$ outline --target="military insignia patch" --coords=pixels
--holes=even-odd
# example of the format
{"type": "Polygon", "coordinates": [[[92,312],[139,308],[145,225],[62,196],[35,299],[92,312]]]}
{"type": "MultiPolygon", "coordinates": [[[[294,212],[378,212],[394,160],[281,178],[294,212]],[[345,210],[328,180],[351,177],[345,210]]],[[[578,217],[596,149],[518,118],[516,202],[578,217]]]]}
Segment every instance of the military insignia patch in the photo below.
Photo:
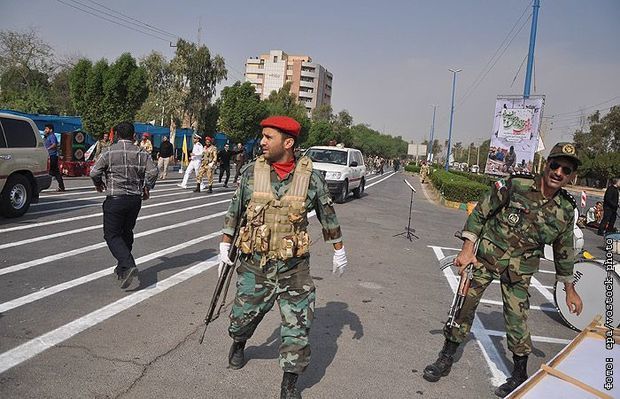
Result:
{"type": "Polygon", "coordinates": [[[516,225],[519,222],[520,218],[518,214],[513,213],[508,216],[508,220],[512,225],[516,225]]]}
{"type": "Polygon", "coordinates": [[[567,144],[562,147],[562,152],[565,154],[570,155],[574,155],[575,153],[575,147],[571,144],[567,144]]]}
{"type": "Polygon", "coordinates": [[[506,187],[505,181],[502,179],[500,179],[495,182],[495,186],[497,190],[498,191],[499,191],[504,187],[506,187]]]}

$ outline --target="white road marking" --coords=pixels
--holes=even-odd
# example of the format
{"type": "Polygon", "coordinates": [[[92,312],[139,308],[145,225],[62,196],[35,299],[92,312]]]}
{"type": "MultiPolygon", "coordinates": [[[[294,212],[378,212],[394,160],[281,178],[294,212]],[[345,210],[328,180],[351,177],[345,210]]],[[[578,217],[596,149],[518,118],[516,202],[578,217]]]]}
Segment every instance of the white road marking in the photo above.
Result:
{"type": "MultiPolygon", "coordinates": [[[[42,335],[6,352],[0,354],[0,373],[2,373],[89,328],[96,325],[121,312],[134,306],[139,303],[203,272],[217,265],[219,256],[215,256],[207,260],[180,272],[166,279],[108,305],[56,329],[42,335]]],[[[221,212],[216,214],[190,221],[164,227],[136,234],[136,238],[142,236],[198,222],[225,214],[227,212],[221,212]]],[[[47,296],[57,292],[59,287],[79,280],[83,280],[95,275],[99,277],[107,271],[113,271],[113,268],[109,268],[55,287],[51,287],[47,296]]],[[[88,251],[88,247],[76,250],[69,253],[80,254],[88,251]]],[[[58,259],[71,255],[66,253],[52,256],[58,259]]],[[[6,274],[5,269],[16,268],[14,266],[0,270],[0,274],[6,274]]],[[[106,243],[101,243],[90,247],[103,247],[106,243]]],[[[393,175],[392,174],[373,184],[373,185],[385,180],[393,175]]],[[[316,215],[314,211],[309,213],[308,218],[316,215]]],[[[187,242],[179,245],[184,247],[191,244],[187,242]]],[[[30,302],[41,298],[30,297],[30,302]]],[[[204,240],[208,237],[202,237],[195,240],[204,240]]],[[[154,258],[156,254],[151,254],[150,256],[154,258]]],[[[221,234],[217,232],[211,234],[221,234]]],[[[138,259],[144,259],[149,256],[138,259]]]]}
{"type": "MultiPolygon", "coordinates": [[[[541,285],[542,288],[551,290],[555,287],[551,286],[541,285]]],[[[492,283],[495,284],[500,284],[500,281],[498,280],[493,280],[492,283]]]]}
{"type": "MultiPolygon", "coordinates": [[[[54,238],[61,237],[93,230],[98,229],[103,227],[103,223],[82,228],[59,232],[17,241],[1,244],[0,245],[0,250],[32,243],[54,238]]],[[[136,221],[143,220],[165,216],[172,214],[184,212],[205,207],[208,207],[229,202],[231,200],[222,200],[219,201],[187,207],[174,209],[169,211],[152,214],[138,217],[136,221]]]]}
{"type": "MultiPolygon", "coordinates": [[[[44,298],[54,294],[86,283],[114,273],[115,265],[108,268],[59,284],[35,292],[0,304],[0,313],[8,311],[24,305],[44,298]]],[[[221,230],[208,235],[199,237],[165,249],[141,257],[135,260],[136,266],[183,249],[207,240],[221,236],[221,230]]]]}
{"type": "Polygon", "coordinates": [[[93,312],[20,345],[10,350],[0,354],[0,374],[64,341],[144,301],[217,265],[218,261],[218,255],[207,260],[199,263],[133,294],[127,296],[93,312]]]}
{"type": "Polygon", "coordinates": [[[377,184],[382,182],[387,179],[391,177],[396,173],[394,172],[392,172],[392,173],[385,177],[380,180],[377,181],[373,183],[366,186],[366,188],[369,188],[377,184]]]}
{"type": "MultiPolygon", "coordinates": [[[[61,259],[82,254],[101,248],[106,247],[106,242],[102,242],[100,243],[53,255],[11,266],[0,269],[0,275],[7,274],[32,267],[38,266],[61,259]]],[[[223,211],[221,212],[195,219],[145,231],[134,235],[135,238],[137,238],[154,234],[165,231],[170,231],[177,227],[181,227],[201,222],[206,220],[225,215],[227,211],[223,211]]]]}
{"type": "MultiPolygon", "coordinates": [[[[94,185],[89,186],[81,187],[76,188],[68,189],[67,188],[66,192],[52,194],[42,195],[38,198],[56,198],[69,196],[73,196],[83,194],[88,194],[90,190],[90,192],[96,192],[94,185]],[[70,191],[83,190],[78,192],[67,192],[70,191]]],[[[169,186],[177,183],[170,180],[167,180],[162,182],[158,181],[155,189],[150,192],[156,192],[162,187],[169,186]]]]}
{"type": "MultiPolygon", "coordinates": [[[[555,338],[540,336],[531,335],[532,341],[537,342],[560,344],[565,345],[569,344],[573,340],[555,338]]],[[[505,338],[506,336],[505,332],[494,330],[490,330],[486,329],[487,333],[492,336],[503,337],[505,338]]]]}
{"type": "MultiPolygon", "coordinates": [[[[102,212],[98,213],[78,216],[57,220],[52,220],[48,221],[16,226],[3,229],[0,229],[0,233],[15,231],[39,227],[85,219],[102,216],[102,212]]],[[[152,204],[144,205],[140,209],[147,209],[155,207],[162,206],[203,199],[208,199],[215,197],[232,194],[234,192],[224,192],[220,193],[210,194],[207,196],[193,196],[193,197],[170,201],[152,204]]],[[[153,196],[149,201],[158,198],[153,196]]]]}
{"type": "MultiPolygon", "coordinates": [[[[99,201],[89,204],[70,207],[63,207],[53,208],[39,211],[29,212],[28,211],[27,215],[33,215],[49,213],[79,209],[88,207],[101,206],[104,201],[99,201]]],[[[152,200],[157,199],[165,197],[176,196],[184,192],[178,192],[174,191],[176,192],[166,194],[158,195],[151,197],[152,200]]],[[[218,194],[210,194],[202,198],[207,198],[210,196],[216,195],[218,194]]],[[[105,196],[104,196],[99,199],[105,200],[105,196]]],[[[53,205],[53,202],[49,202],[48,205],[53,205]]],[[[177,188],[177,190],[185,190],[183,189],[177,188]]],[[[199,196],[195,198],[200,198],[199,196]]],[[[191,197],[192,199],[195,197],[191,197]]],[[[232,191],[229,192],[232,193],[232,191]]]]}
{"type": "MultiPolygon", "coordinates": [[[[88,197],[84,197],[67,199],[63,199],[56,201],[44,201],[30,205],[33,206],[53,205],[60,204],[70,202],[96,200],[101,199],[105,199],[105,193],[97,193],[97,195],[92,196],[88,197]]],[[[178,187],[172,187],[170,188],[156,190],[159,192],[165,192],[169,191],[178,190],[178,187]]]]}

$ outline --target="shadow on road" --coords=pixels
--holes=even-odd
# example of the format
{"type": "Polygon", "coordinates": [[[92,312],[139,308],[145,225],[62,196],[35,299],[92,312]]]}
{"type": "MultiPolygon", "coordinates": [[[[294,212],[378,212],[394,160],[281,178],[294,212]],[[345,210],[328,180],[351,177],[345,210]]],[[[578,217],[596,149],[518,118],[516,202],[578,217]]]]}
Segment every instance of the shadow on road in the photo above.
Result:
{"type": "Polygon", "coordinates": [[[203,261],[217,254],[216,250],[210,249],[206,249],[190,254],[185,254],[172,257],[168,257],[164,256],[159,258],[160,263],[147,269],[139,271],[138,280],[139,278],[139,286],[133,289],[127,290],[127,292],[134,292],[145,288],[158,282],[158,273],[164,270],[173,269],[181,267],[186,267],[193,263],[203,261]]]}
{"type": "MultiPolygon", "coordinates": [[[[312,348],[312,359],[308,368],[300,378],[299,383],[299,391],[313,386],[321,381],[327,369],[334,359],[338,350],[337,342],[346,326],[354,332],[353,339],[361,339],[364,334],[362,325],[358,315],[350,311],[347,304],[342,302],[328,302],[325,307],[315,309],[314,320],[311,328],[310,341],[312,348]]],[[[256,359],[276,359],[278,355],[278,350],[280,343],[280,328],[277,327],[263,345],[246,348],[246,356],[249,361],[256,359]]]]}

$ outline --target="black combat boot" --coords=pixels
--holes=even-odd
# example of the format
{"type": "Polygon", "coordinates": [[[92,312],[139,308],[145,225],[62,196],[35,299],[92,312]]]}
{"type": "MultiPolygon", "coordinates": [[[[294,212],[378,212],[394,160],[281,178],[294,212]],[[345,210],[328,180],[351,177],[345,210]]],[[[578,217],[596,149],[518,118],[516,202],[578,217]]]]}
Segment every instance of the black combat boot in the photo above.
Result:
{"type": "Polygon", "coordinates": [[[296,384],[298,376],[297,374],[288,372],[284,372],[282,381],[281,386],[281,392],[280,399],[301,399],[301,396],[299,392],[296,387],[296,384]]]}
{"type": "Polygon", "coordinates": [[[244,352],[244,348],[246,344],[246,341],[239,341],[241,342],[234,341],[230,349],[229,354],[229,368],[234,370],[241,369],[245,364],[244,352]]]}
{"type": "Polygon", "coordinates": [[[453,358],[459,344],[448,340],[445,340],[444,346],[440,352],[437,360],[433,363],[429,365],[424,369],[423,376],[424,379],[430,382],[437,382],[441,377],[445,377],[450,373],[454,358],[453,358]]]}
{"type": "Polygon", "coordinates": [[[200,185],[200,183],[197,183],[195,190],[192,191],[197,192],[199,192],[197,193],[201,192],[200,185]]]}
{"type": "Polygon", "coordinates": [[[528,379],[527,370],[527,366],[528,356],[519,356],[513,354],[514,369],[511,376],[507,380],[507,381],[495,390],[495,394],[499,397],[503,398],[509,394],[513,391],[520,385],[528,379]]]}
{"type": "Polygon", "coordinates": [[[212,187],[211,184],[208,188],[208,193],[212,193],[213,191],[212,192],[212,187]]]}

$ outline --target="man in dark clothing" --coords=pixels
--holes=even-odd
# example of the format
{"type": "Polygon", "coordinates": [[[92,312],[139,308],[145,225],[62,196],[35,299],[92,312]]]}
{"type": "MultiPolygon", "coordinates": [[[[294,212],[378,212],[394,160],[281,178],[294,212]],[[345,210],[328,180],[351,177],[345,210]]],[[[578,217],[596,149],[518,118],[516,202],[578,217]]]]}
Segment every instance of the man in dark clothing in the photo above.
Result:
{"type": "Polygon", "coordinates": [[[168,166],[173,154],[173,146],[168,140],[168,136],[163,136],[162,140],[158,154],[158,167],[160,174],[160,179],[165,179],[167,175],[168,166]]]}
{"type": "Polygon", "coordinates": [[[228,187],[228,183],[230,176],[230,161],[233,156],[236,152],[231,151],[228,144],[226,144],[223,150],[219,152],[217,158],[220,162],[220,171],[218,180],[221,184],[222,180],[223,174],[226,173],[225,184],[224,182],[224,187],[228,187]]]}
{"type": "Polygon", "coordinates": [[[65,188],[61,173],[59,169],[58,162],[58,148],[59,144],[54,132],[54,128],[53,124],[45,124],[44,132],[45,138],[44,143],[49,155],[50,159],[50,169],[49,174],[57,180],[59,188],[58,187],[57,191],[65,191],[65,188]]]}
{"type": "Polygon", "coordinates": [[[603,235],[606,233],[614,231],[614,227],[617,215],[617,211],[619,202],[619,196],[620,178],[614,178],[604,194],[603,205],[603,218],[599,226],[597,233],[599,235],[603,235]]]}
{"type": "Polygon", "coordinates": [[[158,176],[158,170],[149,153],[134,145],[132,141],[135,133],[133,123],[123,122],[114,127],[114,132],[119,141],[108,148],[96,162],[90,174],[98,192],[105,191],[107,195],[103,205],[103,222],[104,238],[112,254],[118,262],[115,272],[121,282],[121,288],[127,288],[138,272],[135,262],[131,252],[134,239],[133,231],[141,205],[142,199],[149,199],[149,192],[154,186],[158,176]]]}

